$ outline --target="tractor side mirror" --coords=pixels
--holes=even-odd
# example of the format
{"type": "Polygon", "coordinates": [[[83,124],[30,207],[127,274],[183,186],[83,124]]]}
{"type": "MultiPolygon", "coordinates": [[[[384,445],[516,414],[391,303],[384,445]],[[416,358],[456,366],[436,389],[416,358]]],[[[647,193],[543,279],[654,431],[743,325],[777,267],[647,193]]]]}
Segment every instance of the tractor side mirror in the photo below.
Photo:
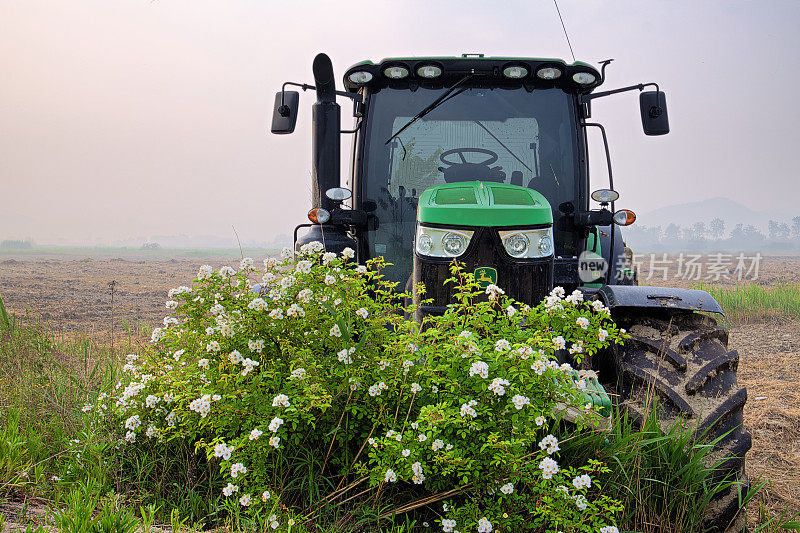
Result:
{"type": "Polygon", "coordinates": [[[295,128],[299,106],[299,92],[295,91],[281,91],[276,94],[275,99],[271,129],[272,134],[288,134],[293,132],[295,128]]]}
{"type": "Polygon", "coordinates": [[[640,93],[640,109],[643,129],[645,134],[649,136],[661,135],[669,133],[669,126],[665,95],[663,91],[645,91],[640,93]]]}

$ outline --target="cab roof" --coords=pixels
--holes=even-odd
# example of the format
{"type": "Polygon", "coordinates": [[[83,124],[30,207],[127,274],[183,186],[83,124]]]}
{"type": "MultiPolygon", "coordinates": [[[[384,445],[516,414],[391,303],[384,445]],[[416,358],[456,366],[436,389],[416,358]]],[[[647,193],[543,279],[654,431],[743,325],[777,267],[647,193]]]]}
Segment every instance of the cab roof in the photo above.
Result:
{"type": "Polygon", "coordinates": [[[588,93],[602,83],[600,73],[592,66],[583,62],[567,63],[561,59],[549,58],[485,57],[481,54],[464,54],[460,57],[421,57],[387,58],[375,63],[369,60],[358,63],[349,68],[344,75],[344,87],[351,92],[356,92],[363,87],[374,89],[386,87],[414,89],[419,86],[442,87],[473,73],[477,82],[490,85],[523,85],[527,88],[540,87],[559,87],[570,92],[588,93]],[[436,67],[431,70],[424,67],[436,67]],[[438,71],[437,75],[429,76],[438,71]]]}

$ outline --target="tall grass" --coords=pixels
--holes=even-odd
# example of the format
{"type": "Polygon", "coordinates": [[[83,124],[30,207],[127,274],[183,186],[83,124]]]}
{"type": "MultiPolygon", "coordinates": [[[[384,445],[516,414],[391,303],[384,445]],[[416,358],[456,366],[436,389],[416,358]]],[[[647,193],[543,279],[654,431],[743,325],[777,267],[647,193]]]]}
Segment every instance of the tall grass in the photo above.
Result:
{"type": "Polygon", "coordinates": [[[773,316],[800,318],[800,283],[781,283],[770,286],[764,286],[753,284],[738,285],[732,288],[705,285],[700,283],[697,287],[710,293],[721,305],[728,319],[734,322],[746,322],[750,320],[773,316]]]}

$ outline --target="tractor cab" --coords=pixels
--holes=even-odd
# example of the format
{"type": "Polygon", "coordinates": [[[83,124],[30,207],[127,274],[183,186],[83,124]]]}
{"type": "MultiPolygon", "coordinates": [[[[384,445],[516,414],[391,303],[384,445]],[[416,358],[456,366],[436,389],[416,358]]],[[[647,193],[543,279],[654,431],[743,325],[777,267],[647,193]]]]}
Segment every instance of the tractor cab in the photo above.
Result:
{"type": "MultiPolygon", "coordinates": [[[[396,58],[356,64],[344,73],[344,91],[336,91],[331,61],[322,53],[314,61],[315,86],[287,83],[276,97],[272,132],[291,133],[297,116],[298,94],[284,90],[287,84],[316,90],[318,99],[313,108],[313,207],[307,234],[296,240],[296,247],[317,239],[333,252],[349,246],[357,250],[359,262],[382,255],[390,265],[382,272],[402,290],[411,288],[413,281],[423,281],[430,290],[441,284],[449,263],[456,259],[485,274],[493,271],[499,286],[519,286],[510,292],[526,303],[538,302],[555,284],[570,288],[585,284],[578,272],[579,256],[587,250],[614,258],[624,257],[624,243],[613,226],[614,194],[610,168],[594,188],[608,192],[592,210],[586,134],[593,90],[601,84],[605,74],[582,62],[568,63],[558,59],[488,58],[478,55],[432,58],[396,58]],[[339,172],[339,136],[352,133],[352,166],[346,190],[341,188],[339,172]],[[338,97],[352,100],[355,125],[351,131],[341,131],[338,97]],[[345,209],[343,199],[352,196],[351,204],[345,209]],[[433,240],[429,251],[420,243],[433,240]],[[436,212],[437,223],[427,219],[436,212]]],[[[443,293],[433,307],[444,310],[449,298],[443,293]]],[[[663,109],[663,93],[656,91],[659,109],[663,109]]],[[[657,117],[665,127],[665,109],[657,117]]],[[[642,114],[646,128],[653,119],[642,114]]]]}

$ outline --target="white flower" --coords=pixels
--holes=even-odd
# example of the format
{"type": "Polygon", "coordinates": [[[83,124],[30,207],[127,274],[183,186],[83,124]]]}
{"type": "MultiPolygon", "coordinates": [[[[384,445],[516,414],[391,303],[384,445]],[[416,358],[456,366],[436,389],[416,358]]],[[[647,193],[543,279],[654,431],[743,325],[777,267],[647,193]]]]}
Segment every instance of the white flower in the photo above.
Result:
{"type": "Polygon", "coordinates": [[[322,257],[323,262],[326,266],[327,265],[331,262],[337,258],[336,254],[332,252],[325,252],[322,257]]]}
{"type": "Polygon", "coordinates": [[[416,430],[419,428],[419,423],[415,421],[410,424],[411,428],[411,429],[416,430]]]}
{"type": "Polygon", "coordinates": [[[330,330],[329,332],[331,336],[337,337],[341,337],[342,334],[338,324],[335,324],[330,330]]]}
{"type": "Polygon", "coordinates": [[[229,355],[228,357],[232,364],[238,364],[242,362],[244,358],[242,357],[241,353],[237,350],[233,350],[229,355]]]}
{"type": "Polygon", "coordinates": [[[141,426],[141,421],[139,415],[133,415],[126,420],[125,424],[125,428],[134,431],[141,426]]]}
{"type": "Polygon", "coordinates": [[[146,432],[146,436],[149,438],[154,438],[157,434],[157,429],[153,424],[149,424],[147,429],[146,432]]]}
{"type": "Polygon", "coordinates": [[[153,408],[157,405],[160,400],[161,399],[157,396],[153,395],[148,395],[145,401],[147,407],[152,409],[153,408]]]}
{"type": "Polygon", "coordinates": [[[452,533],[457,523],[454,519],[443,519],[441,524],[443,529],[444,533],[452,533]]]}
{"type": "Polygon", "coordinates": [[[539,446],[542,450],[546,450],[549,456],[560,450],[557,438],[551,434],[549,434],[539,442],[539,446]]]}
{"type": "Polygon", "coordinates": [[[156,343],[162,339],[165,335],[165,334],[161,328],[154,328],[151,335],[151,342],[156,343]]]}
{"type": "Polygon", "coordinates": [[[513,484],[509,482],[505,484],[500,487],[500,491],[504,494],[509,494],[513,493],[514,489],[514,488],[513,484]]]}
{"type": "Polygon", "coordinates": [[[255,367],[259,366],[260,363],[249,358],[244,358],[241,363],[244,368],[240,375],[245,376],[249,373],[253,371],[255,367]]]}
{"type": "Polygon", "coordinates": [[[505,339],[499,339],[495,344],[495,350],[499,352],[506,351],[510,349],[510,342],[505,339]]]}
{"type": "Polygon", "coordinates": [[[239,488],[237,485],[233,485],[233,484],[229,482],[225,488],[223,488],[223,493],[226,497],[230,497],[234,492],[238,492],[239,488]]]}
{"type": "Polygon", "coordinates": [[[269,316],[272,318],[276,320],[281,320],[283,317],[283,312],[281,308],[277,308],[270,311],[269,316]]]}
{"type": "Polygon", "coordinates": [[[85,404],[81,409],[82,412],[89,412],[94,407],[90,404],[85,404]]]}
{"type": "Polygon", "coordinates": [[[363,307],[359,309],[356,312],[357,315],[364,319],[366,319],[368,315],[368,311],[364,308],[363,307]]]}
{"type": "Polygon", "coordinates": [[[362,265],[358,265],[356,268],[356,272],[359,274],[366,274],[368,269],[367,268],[366,266],[362,265]]]}
{"type": "Polygon", "coordinates": [[[469,416],[473,418],[477,417],[477,413],[473,406],[478,404],[478,402],[474,400],[470,400],[469,402],[461,405],[460,409],[460,413],[462,417],[469,416]]]}
{"type": "Polygon", "coordinates": [[[347,247],[342,250],[342,256],[346,259],[351,259],[354,257],[355,253],[353,249],[349,247],[347,247]]]}
{"type": "Polygon", "coordinates": [[[513,317],[517,312],[517,309],[515,308],[511,305],[510,305],[506,308],[506,312],[509,317],[513,317]]]}
{"type": "MultiPolygon", "coordinates": [[[[599,341],[604,342],[606,339],[608,335],[608,331],[602,328],[601,327],[598,331],[598,337],[599,341]]],[[[609,527],[613,527],[615,526],[611,526],[609,527]]]]}
{"type": "Polygon", "coordinates": [[[240,269],[243,270],[250,270],[254,268],[254,261],[253,259],[249,257],[244,257],[240,262],[240,269]]]}
{"type": "Polygon", "coordinates": [[[249,440],[255,440],[259,438],[263,433],[263,432],[256,428],[250,432],[249,436],[249,440]]]}
{"type": "Polygon", "coordinates": [[[194,400],[190,402],[189,409],[198,413],[203,418],[207,417],[210,411],[210,405],[211,395],[203,395],[203,396],[194,400]]]}
{"type": "Polygon", "coordinates": [[[557,286],[550,292],[550,296],[557,298],[563,299],[565,295],[565,291],[563,287],[557,286]]]}
{"type": "Polygon", "coordinates": [[[584,495],[580,494],[575,496],[574,495],[574,500],[577,507],[581,510],[586,510],[588,504],[587,500],[584,495]]]}
{"type": "Polygon", "coordinates": [[[373,397],[381,394],[381,389],[378,383],[373,385],[371,385],[368,389],[368,394],[373,397]]]}
{"type": "Polygon", "coordinates": [[[537,375],[541,376],[544,372],[546,370],[547,366],[543,360],[539,359],[537,359],[531,364],[531,368],[537,375]]]}
{"type": "Polygon", "coordinates": [[[229,277],[235,275],[236,271],[231,267],[226,265],[226,266],[221,267],[219,270],[219,274],[223,277],[229,277]]]}
{"type": "Polygon", "coordinates": [[[501,378],[495,378],[489,386],[488,388],[496,395],[501,396],[505,394],[505,386],[509,386],[509,381],[501,378]]]}
{"type": "Polygon", "coordinates": [[[280,284],[282,288],[287,289],[294,285],[294,284],[296,280],[293,276],[289,275],[283,277],[280,284]]]}
{"type": "Polygon", "coordinates": [[[241,496],[239,500],[239,501],[241,505],[246,507],[251,505],[251,496],[248,494],[244,494],[246,495],[241,496]]]}
{"type": "Polygon", "coordinates": [[[269,444],[277,449],[279,446],[280,442],[280,438],[276,436],[272,436],[269,440],[269,444]]]}
{"type": "Polygon", "coordinates": [[[481,378],[486,379],[488,378],[488,368],[489,370],[488,364],[482,361],[475,361],[471,366],[469,372],[469,376],[479,375],[481,378]]]}
{"type": "Polygon", "coordinates": [[[273,407],[277,407],[279,406],[286,407],[290,407],[289,397],[283,394],[279,394],[274,397],[272,404],[273,407]]]}
{"type": "Polygon", "coordinates": [[[215,394],[210,398],[214,401],[219,401],[222,399],[221,395],[217,394],[215,394]]]}
{"type": "Polygon", "coordinates": [[[501,295],[505,294],[505,291],[496,285],[494,284],[490,284],[485,288],[485,293],[488,295],[490,300],[495,300],[501,295]]]}
{"type": "Polygon", "coordinates": [[[397,480],[397,476],[395,472],[391,469],[388,469],[385,474],[385,481],[388,482],[396,482],[397,480]]]}
{"type": "Polygon", "coordinates": [[[542,471],[543,479],[551,479],[553,475],[557,473],[559,469],[558,464],[554,460],[549,457],[546,457],[540,462],[539,467],[542,471]]]}
{"type": "Polygon", "coordinates": [[[171,300],[166,302],[166,308],[169,309],[176,309],[178,306],[178,302],[173,300],[171,300]]]}
{"type": "Polygon", "coordinates": [[[305,317],[305,310],[301,307],[294,303],[286,310],[287,316],[298,317],[305,317]]]}
{"type": "Polygon", "coordinates": [[[552,341],[554,346],[556,350],[564,349],[566,346],[566,342],[563,336],[558,336],[552,339],[552,341]]]}
{"type": "Polygon", "coordinates": [[[217,341],[211,341],[207,344],[206,348],[207,352],[211,353],[212,352],[216,352],[220,351],[221,347],[217,341]]]}
{"type": "Polygon", "coordinates": [[[546,418],[542,416],[538,416],[535,418],[535,422],[537,426],[541,426],[546,422],[546,418]]]}
{"type": "Polygon", "coordinates": [[[299,367],[292,371],[291,375],[289,379],[298,380],[303,380],[306,376],[307,374],[305,369],[301,367],[299,367]]]}
{"type": "MultiPolygon", "coordinates": [[[[281,258],[286,259],[287,259],[293,256],[293,252],[290,248],[286,247],[283,247],[280,253],[281,258]]],[[[301,248],[301,253],[302,251],[302,246],[301,248]]]]}
{"type": "Polygon", "coordinates": [[[247,472],[247,468],[242,464],[244,463],[236,463],[232,465],[231,466],[231,474],[230,474],[232,478],[236,478],[237,477],[239,473],[244,474],[248,473],[247,472]]]}
{"type": "Polygon", "coordinates": [[[411,467],[412,471],[416,474],[422,474],[423,470],[420,462],[416,462],[411,465],[411,467]]]}
{"type": "Polygon", "coordinates": [[[270,491],[267,490],[262,493],[262,501],[266,502],[268,500],[271,498],[271,494],[270,491]]]}
{"type": "Polygon", "coordinates": [[[130,443],[134,443],[136,439],[136,433],[132,431],[128,431],[125,436],[125,440],[130,443]]]}
{"type": "Polygon", "coordinates": [[[180,360],[181,356],[185,353],[185,350],[182,349],[175,352],[174,353],[172,357],[176,362],[180,360]]]}
{"type": "Polygon", "coordinates": [[[209,278],[213,275],[213,268],[209,265],[202,265],[199,269],[197,275],[197,280],[201,280],[209,278]]]}
{"type": "Polygon", "coordinates": [[[264,345],[264,341],[261,339],[248,340],[248,347],[251,352],[255,352],[260,353],[263,351],[264,345]]]}
{"type": "Polygon", "coordinates": [[[298,293],[297,297],[301,302],[306,303],[310,302],[313,293],[314,292],[309,289],[303,289],[298,293]]]}
{"type": "Polygon", "coordinates": [[[284,425],[284,420],[278,417],[274,417],[271,421],[268,427],[269,430],[273,432],[277,432],[279,428],[283,423],[284,425]]]}
{"type": "Polygon", "coordinates": [[[619,529],[615,526],[605,526],[600,529],[600,533],[619,533],[619,529]]]}
{"type": "Polygon", "coordinates": [[[410,452],[411,453],[409,449],[403,449],[401,453],[404,457],[406,457],[410,456],[410,452]]]}
{"type": "Polygon", "coordinates": [[[312,267],[312,262],[307,260],[302,260],[297,263],[295,268],[297,272],[304,274],[310,274],[312,267]]]}
{"type": "Polygon", "coordinates": [[[438,451],[443,448],[444,448],[445,444],[444,443],[441,439],[436,439],[432,444],[432,450],[434,451],[438,451]]]}
{"type": "Polygon", "coordinates": [[[478,521],[478,527],[477,529],[478,533],[489,533],[493,531],[493,525],[485,516],[478,521]]]}
{"type": "Polygon", "coordinates": [[[337,355],[339,361],[345,364],[351,364],[353,360],[351,356],[355,349],[354,347],[349,349],[342,349],[337,355]]]}
{"type": "Polygon", "coordinates": [[[333,276],[329,274],[328,273],[325,277],[324,281],[326,285],[330,286],[335,284],[337,279],[333,276]]]}
{"type": "Polygon", "coordinates": [[[575,387],[580,390],[586,390],[587,387],[584,379],[578,379],[580,380],[575,381],[575,387]]]}
{"type": "Polygon", "coordinates": [[[422,390],[422,387],[417,383],[415,382],[411,384],[411,389],[412,393],[416,394],[422,390]]]}
{"type": "Polygon", "coordinates": [[[418,440],[421,442],[423,442],[427,440],[427,435],[426,435],[422,433],[418,435],[418,440]]]}
{"type": "Polygon", "coordinates": [[[590,475],[584,474],[573,478],[572,483],[576,489],[589,488],[591,487],[591,480],[590,475]]]}
{"type": "Polygon", "coordinates": [[[582,316],[577,318],[576,323],[579,326],[584,330],[588,328],[589,324],[590,323],[588,318],[582,316]]]}
{"type": "Polygon", "coordinates": [[[210,308],[210,313],[215,316],[217,316],[224,313],[225,309],[221,304],[217,303],[210,308]]]}
{"type": "Polygon", "coordinates": [[[528,397],[520,395],[515,395],[511,400],[517,410],[521,410],[525,405],[530,405],[530,400],[528,397]]]}
{"type": "Polygon", "coordinates": [[[566,297],[566,301],[575,305],[576,305],[583,301],[583,295],[580,290],[577,290],[577,289],[572,292],[570,296],[566,297]]]}
{"type": "Polygon", "coordinates": [[[263,311],[267,309],[267,303],[262,298],[258,297],[253,299],[248,305],[248,308],[254,310],[259,311],[263,311]]]}

